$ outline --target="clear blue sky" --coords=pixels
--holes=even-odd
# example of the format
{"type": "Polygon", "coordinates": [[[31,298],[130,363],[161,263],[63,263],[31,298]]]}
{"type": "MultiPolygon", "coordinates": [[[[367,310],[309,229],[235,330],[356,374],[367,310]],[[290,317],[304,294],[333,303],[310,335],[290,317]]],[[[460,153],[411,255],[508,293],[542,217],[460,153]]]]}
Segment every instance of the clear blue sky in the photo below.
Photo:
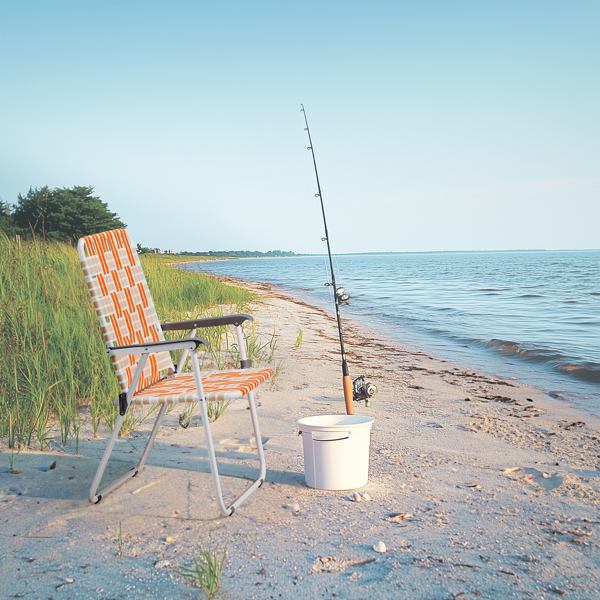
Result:
{"type": "Polygon", "coordinates": [[[31,187],[89,185],[126,223],[135,242],[177,250],[276,249],[320,253],[322,232],[312,195],[300,103],[306,107],[318,163],[333,252],[600,247],[600,4],[597,0],[336,2],[332,1],[39,1],[0,0],[0,198],[13,203],[31,187]]]}

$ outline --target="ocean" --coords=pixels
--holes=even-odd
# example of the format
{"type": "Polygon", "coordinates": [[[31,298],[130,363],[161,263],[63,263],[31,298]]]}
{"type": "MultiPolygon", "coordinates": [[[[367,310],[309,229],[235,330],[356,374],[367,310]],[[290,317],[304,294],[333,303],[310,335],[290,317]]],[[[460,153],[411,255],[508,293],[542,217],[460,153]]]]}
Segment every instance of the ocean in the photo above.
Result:
{"type": "MultiPolygon", "coordinates": [[[[511,251],[507,252],[449,252],[343,255],[334,255],[335,282],[351,296],[349,304],[342,307],[342,316],[358,320],[372,329],[384,333],[404,347],[420,349],[440,358],[499,377],[512,378],[549,392],[553,397],[567,401],[600,418],[600,251],[511,251]]],[[[332,289],[324,285],[329,279],[328,262],[324,256],[287,257],[196,263],[186,268],[253,281],[268,282],[333,312],[332,289]]]]}

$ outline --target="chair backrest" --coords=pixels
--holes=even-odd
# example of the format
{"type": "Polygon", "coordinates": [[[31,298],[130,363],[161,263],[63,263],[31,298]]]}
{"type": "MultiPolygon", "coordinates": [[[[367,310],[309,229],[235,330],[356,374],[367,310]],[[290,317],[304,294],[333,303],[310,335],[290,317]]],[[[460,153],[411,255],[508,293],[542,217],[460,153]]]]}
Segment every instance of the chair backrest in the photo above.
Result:
{"type": "MultiPolygon", "coordinates": [[[[141,265],[137,253],[125,229],[119,229],[80,238],[78,245],[78,253],[88,287],[101,327],[107,345],[114,346],[163,341],[164,337],[141,265]]],[[[161,379],[173,366],[169,352],[161,352],[150,355],[136,389],[138,391],[161,379]]],[[[126,392],[131,383],[140,355],[121,355],[112,357],[113,365],[122,391],[126,392]]]]}

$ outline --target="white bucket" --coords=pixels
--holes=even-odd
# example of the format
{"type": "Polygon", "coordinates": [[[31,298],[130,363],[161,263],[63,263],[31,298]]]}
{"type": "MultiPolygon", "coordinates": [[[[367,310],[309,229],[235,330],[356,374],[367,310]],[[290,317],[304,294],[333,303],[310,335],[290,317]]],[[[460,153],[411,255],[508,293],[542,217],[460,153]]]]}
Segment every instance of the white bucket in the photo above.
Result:
{"type": "Polygon", "coordinates": [[[367,484],[368,478],[370,432],[374,418],[356,415],[325,415],[302,418],[298,421],[301,435],[303,439],[304,453],[305,477],[307,485],[312,488],[330,490],[347,490],[359,488],[367,484]]]}

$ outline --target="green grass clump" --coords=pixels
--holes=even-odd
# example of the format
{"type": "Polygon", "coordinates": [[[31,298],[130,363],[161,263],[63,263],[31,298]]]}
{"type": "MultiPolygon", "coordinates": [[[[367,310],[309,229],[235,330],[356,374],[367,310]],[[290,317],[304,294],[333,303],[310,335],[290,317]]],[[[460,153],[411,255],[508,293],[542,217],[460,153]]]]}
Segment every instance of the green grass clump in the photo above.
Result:
{"type": "Polygon", "coordinates": [[[9,447],[30,447],[35,440],[41,449],[47,445],[50,425],[56,420],[63,442],[71,436],[73,423],[77,423],[80,405],[89,403],[93,419],[101,419],[102,407],[97,404],[100,398],[109,400],[118,396],[118,387],[110,361],[104,353],[105,346],[84,279],[75,249],[67,244],[44,242],[37,239],[27,240],[11,239],[1,234],[0,242],[0,365],[0,437],[7,437],[9,447]]]}
{"type": "Polygon", "coordinates": [[[298,325],[299,333],[296,341],[294,345],[293,344],[293,348],[299,348],[301,345],[303,341],[303,332],[302,328],[298,325]]]}
{"type": "MultiPolygon", "coordinates": [[[[120,392],[110,360],[105,353],[105,345],[78,259],[76,248],[69,244],[31,239],[10,238],[0,233],[0,407],[0,438],[5,438],[10,448],[30,447],[36,442],[41,450],[50,442],[52,427],[57,426],[62,443],[79,436],[84,408],[88,407],[94,433],[102,421],[112,428],[118,411],[111,402],[120,392]]],[[[242,307],[253,298],[249,291],[222,284],[218,279],[175,268],[166,261],[155,260],[151,257],[142,257],[142,262],[161,322],[192,319],[214,306],[224,304],[242,307]]],[[[141,420],[131,412],[132,427],[141,420]]]]}
{"type": "Polygon", "coordinates": [[[211,550],[201,549],[194,558],[194,568],[181,567],[174,570],[190,584],[199,586],[205,593],[209,600],[213,600],[216,596],[220,586],[222,571],[227,555],[226,549],[221,552],[217,547],[211,550]]]}
{"type": "Polygon", "coordinates": [[[219,305],[232,305],[241,310],[245,306],[255,297],[250,292],[242,288],[225,285],[214,276],[202,274],[183,268],[175,268],[160,255],[146,255],[141,256],[141,262],[161,323],[196,318],[199,311],[203,311],[219,305]]]}

